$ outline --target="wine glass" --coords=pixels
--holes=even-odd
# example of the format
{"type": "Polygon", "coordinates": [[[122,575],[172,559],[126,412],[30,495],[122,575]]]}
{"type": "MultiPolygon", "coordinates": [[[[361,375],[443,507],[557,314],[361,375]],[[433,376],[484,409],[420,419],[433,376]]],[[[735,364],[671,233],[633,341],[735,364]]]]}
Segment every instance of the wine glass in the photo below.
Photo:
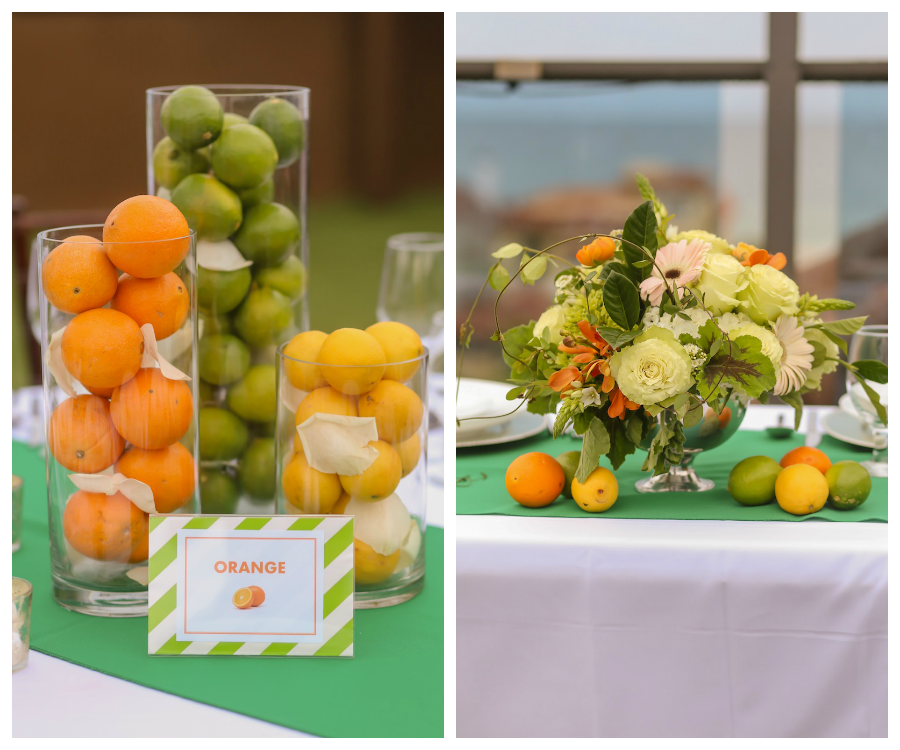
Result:
{"type": "MultiPolygon", "coordinates": [[[[888,468],[886,452],[888,431],[887,425],[882,422],[866,392],[855,375],[848,370],[847,375],[847,389],[852,403],[873,436],[873,451],[871,460],[862,463],[872,476],[886,477],[888,468]]],[[[849,346],[848,358],[851,363],[860,360],[874,360],[888,364],[888,325],[868,325],[863,327],[852,336],[849,346]]],[[[888,407],[888,383],[881,384],[867,381],[866,385],[878,394],[879,399],[886,411],[888,407]]]]}
{"type": "MultiPolygon", "coordinates": [[[[416,331],[429,351],[429,411],[432,426],[440,426],[443,422],[443,365],[444,247],[443,234],[422,232],[393,235],[387,241],[376,313],[378,321],[395,321],[408,325],[416,331]]],[[[429,476],[436,482],[442,481],[442,455],[430,455],[429,476]]]]}

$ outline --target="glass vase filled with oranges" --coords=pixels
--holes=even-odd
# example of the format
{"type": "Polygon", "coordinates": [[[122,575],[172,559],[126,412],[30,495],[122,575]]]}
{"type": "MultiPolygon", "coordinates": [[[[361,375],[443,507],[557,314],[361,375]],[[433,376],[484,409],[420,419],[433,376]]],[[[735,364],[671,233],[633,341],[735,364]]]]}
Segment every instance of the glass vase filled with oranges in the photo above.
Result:
{"type": "Polygon", "coordinates": [[[195,300],[195,241],[184,217],[173,204],[155,196],[135,196],[116,206],[103,225],[76,226],[43,231],[38,237],[45,426],[52,581],[55,600],[66,608],[89,614],[112,616],[139,616],[147,614],[147,570],[150,513],[197,513],[199,509],[194,351],[197,323],[195,300]]]}
{"type": "Polygon", "coordinates": [[[346,328],[327,334],[318,330],[300,333],[279,348],[278,387],[278,421],[276,429],[278,512],[288,514],[346,514],[354,516],[355,604],[362,608],[393,605],[411,599],[423,586],[426,519],[427,385],[427,352],[417,334],[408,326],[394,322],[379,322],[365,330],[346,328]]]}
{"type": "Polygon", "coordinates": [[[276,347],[308,327],[306,301],[308,249],[306,226],[309,90],[298,86],[227,85],[171,86],[150,89],[147,93],[148,184],[150,192],[172,200],[197,234],[197,298],[200,321],[198,362],[200,407],[201,500],[204,512],[219,514],[275,512],[276,347]]]}

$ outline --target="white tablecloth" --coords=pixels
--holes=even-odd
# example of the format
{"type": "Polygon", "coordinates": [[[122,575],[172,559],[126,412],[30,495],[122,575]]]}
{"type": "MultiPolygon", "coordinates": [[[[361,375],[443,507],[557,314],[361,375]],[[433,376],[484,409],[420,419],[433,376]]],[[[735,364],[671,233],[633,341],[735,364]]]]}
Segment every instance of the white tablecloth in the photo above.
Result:
{"type": "MultiPolygon", "coordinates": [[[[457,518],[457,736],[728,737],[887,737],[887,524],[868,524],[623,520],[461,516],[457,518]]],[[[774,425],[773,410],[755,410],[750,426],[774,425]]]]}

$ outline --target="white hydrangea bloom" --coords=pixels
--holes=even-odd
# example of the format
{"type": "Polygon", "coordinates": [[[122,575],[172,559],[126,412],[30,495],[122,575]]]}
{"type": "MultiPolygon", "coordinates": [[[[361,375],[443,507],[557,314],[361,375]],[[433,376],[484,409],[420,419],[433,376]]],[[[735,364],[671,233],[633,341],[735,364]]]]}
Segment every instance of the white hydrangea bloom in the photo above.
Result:
{"type": "Polygon", "coordinates": [[[719,328],[725,333],[729,333],[734,329],[745,325],[752,322],[748,315],[742,312],[733,313],[733,312],[723,314],[717,320],[719,328]]]}

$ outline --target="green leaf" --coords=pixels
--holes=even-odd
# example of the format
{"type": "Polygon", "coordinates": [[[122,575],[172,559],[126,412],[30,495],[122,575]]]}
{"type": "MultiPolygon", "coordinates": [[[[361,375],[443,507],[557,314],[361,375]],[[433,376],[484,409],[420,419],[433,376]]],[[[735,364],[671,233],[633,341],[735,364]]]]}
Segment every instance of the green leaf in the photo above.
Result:
{"type": "Polygon", "coordinates": [[[618,349],[631,341],[644,331],[638,330],[623,331],[618,329],[604,326],[598,326],[597,330],[600,336],[614,349],[618,349]]]}
{"type": "Polygon", "coordinates": [[[779,395],[778,398],[784,403],[790,406],[794,409],[795,416],[794,423],[794,431],[799,430],[799,428],[802,416],[803,406],[802,396],[796,392],[779,395]]]}
{"type": "Polygon", "coordinates": [[[652,265],[653,261],[649,259],[637,261],[633,263],[632,262],[632,266],[636,268],[644,268],[652,265]]]}
{"type": "Polygon", "coordinates": [[[638,411],[628,411],[625,421],[625,430],[628,440],[635,445],[639,445],[642,440],[643,436],[644,420],[638,411]]]}
{"type": "Polygon", "coordinates": [[[547,260],[546,256],[534,256],[532,260],[523,266],[521,273],[524,282],[528,284],[532,284],[543,276],[547,268],[547,260]]]}
{"type": "Polygon", "coordinates": [[[590,425],[591,421],[595,416],[590,410],[573,415],[573,429],[577,435],[582,435],[586,432],[590,425]]]}
{"type": "Polygon", "coordinates": [[[591,422],[589,427],[585,433],[579,462],[575,477],[580,483],[585,482],[590,474],[598,467],[600,457],[610,450],[610,437],[605,425],[599,417],[595,417],[591,422]]]}
{"type": "Polygon", "coordinates": [[[856,369],[858,376],[866,380],[880,384],[886,384],[888,381],[888,367],[885,363],[875,360],[860,360],[852,363],[852,367],[856,369]]]}
{"type": "Polygon", "coordinates": [[[503,352],[504,359],[511,368],[516,361],[511,357],[522,358],[523,353],[532,349],[529,343],[534,337],[533,333],[534,325],[534,321],[529,323],[512,328],[504,332],[503,337],[504,348],[507,350],[503,352]]]}
{"type": "Polygon", "coordinates": [[[773,366],[768,357],[761,353],[761,341],[753,336],[743,335],[732,341],[724,340],[720,351],[709,359],[697,376],[697,387],[699,395],[706,401],[723,391],[727,385],[737,389],[753,398],[757,398],[760,394],[773,388],[776,380],[773,366]]]}
{"type": "Polygon", "coordinates": [[[518,399],[525,394],[528,390],[530,386],[521,386],[512,389],[506,393],[506,401],[512,401],[518,399]]]}
{"type": "Polygon", "coordinates": [[[647,178],[639,172],[636,176],[636,182],[642,198],[647,201],[656,202],[656,196],[651,184],[647,178]]]}
{"type": "Polygon", "coordinates": [[[861,317],[847,318],[842,320],[827,322],[821,322],[818,326],[821,330],[833,333],[842,336],[846,336],[851,335],[860,329],[864,324],[868,316],[859,316],[861,317]]]}
{"type": "Polygon", "coordinates": [[[497,264],[492,269],[489,276],[489,283],[492,288],[499,291],[503,289],[509,281],[510,277],[509,272],[501,264],[497,264]]]}
{"type": "Polygon", "coordinates": [[[682,421],[685,429],[692,427],[701,422],[703,418],[703,403],[693,398],[690,406],[682,421]]]}
{"type": "Polygon", "coordinates": [[[522,253],[525,247],[517,243],[511,243],[502,247],[491,255],[492,257],[499,258],[512,258],[516,257],[522,253]]]}
{"type": "MultiPolygon", "coordinates": [[[[637,444],[629,439],[625,422],[617,418],[608,419],[604,420],[610,440],[610,447],[606,455],[612,466],[613,470],[617,470],[622,464],[627,456],[635,452],[637,444]]],[[[631,414],[639,414],[636,411],[631,414]]]]}
{"type": "Polygon", "coordinates": [[[841,351],[846,355],[848,354],[848,345],[845,339],[840,336],[829,331],[823,328],[820,328],[821,332],[825,334],[831,341],[838,345],[841,351]]]}
{"type": "Polygon", "coordinates": [[[825,346],[818,342],[814,341],[810,341],[813,348],[813,361],[811,367],[815,368],[820,366],[824,363],[827,353],[825,346]]]}
{"type": "Polygon", "coordinates": [[[571,268],[567,268],[557,273],[554,279],[556,281],[568,276],[571,276],[576,278],[580,278],[580,273],[575,269],[571,268]]]}
{"type": "Polygon", "coordinates": [[[888,425],[887,412],[880,400],[879,394],[873,389],[862,378],[857,378],[857,381],[864,390],[876,411],[880,421],[886,426],[888,425]]]}
{"type": "Polygon", "coordinates": [[[611,272],[607,278],[603,291],[604,306],[613,322],[626,330],[630,330],[638,321],[640,314],[640,302],[637,288],[629,279],[617,272],[611,272]]]}
{"type": "Polygon", "coordinates": [[[656,234],[657,226],[654,205],[651,200],[647,200],[635,209],[626,221],[623,232],[622,239],[635,244],[637,248],[625,242],[621,244],[626,263],[630,266],[629,278],[638,283],[650,275],[648,268],[634,268],[633,263],[646,259],[646,255],[638,248],[645,247],[649,249],[654,258],[658,247],[656,234]]]}

